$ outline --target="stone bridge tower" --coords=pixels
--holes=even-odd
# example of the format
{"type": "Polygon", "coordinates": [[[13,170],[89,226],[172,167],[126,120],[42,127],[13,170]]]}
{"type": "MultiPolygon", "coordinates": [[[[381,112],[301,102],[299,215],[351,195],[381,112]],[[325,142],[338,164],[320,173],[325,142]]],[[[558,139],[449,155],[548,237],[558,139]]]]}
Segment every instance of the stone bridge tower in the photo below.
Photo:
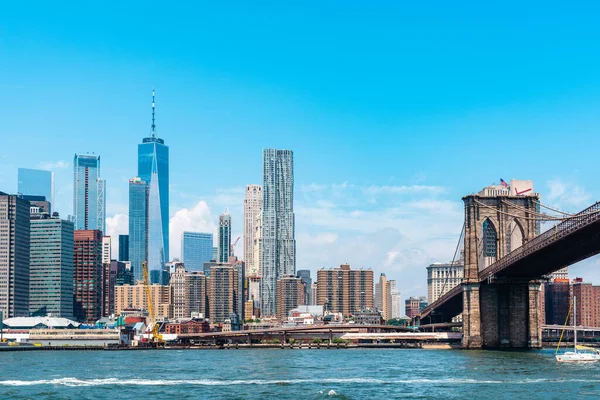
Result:
{"type": "Polygon", "coordinates": [[[539,209],[539,195],[533,193],[533,185],[529,186],[530,181],[511,181],[511,187],[496,185],[488,187],[477,194],[469,195],[463,198],[465,209],[465,226],[464,247],[465,267],[463,283],[463,347],[470,348],[493,347],[536,347],[541,344],[541,326],[539,321],[540,297],[540,284],[527,281],[480,282],[480,272],[498,260],[536,236],[539,232],[539,222],[535,217],[539,209]],[[532,319],[536,320],[534,325],[526,323],[532,319]]]}

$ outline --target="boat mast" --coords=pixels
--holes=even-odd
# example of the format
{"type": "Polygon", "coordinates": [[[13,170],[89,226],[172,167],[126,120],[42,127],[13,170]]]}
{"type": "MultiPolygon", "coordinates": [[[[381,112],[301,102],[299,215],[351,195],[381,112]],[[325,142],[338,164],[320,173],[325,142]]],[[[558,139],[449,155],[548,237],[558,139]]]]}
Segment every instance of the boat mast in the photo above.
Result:
{"type": "Polygon", "coordinates": [[[576,297],[574,297],[574,304],[573,321],[574,337],[574,352],[577,353],[577,336],[576,317],[576,297]]]}

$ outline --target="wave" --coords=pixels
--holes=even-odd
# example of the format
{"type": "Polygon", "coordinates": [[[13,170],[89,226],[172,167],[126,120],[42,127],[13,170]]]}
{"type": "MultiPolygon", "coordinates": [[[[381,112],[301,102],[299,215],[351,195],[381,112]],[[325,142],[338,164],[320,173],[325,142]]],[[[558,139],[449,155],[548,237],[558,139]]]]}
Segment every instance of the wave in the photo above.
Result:
{"type": "Polygon", "coordinates": [[[41,380],[10,380],[0,381],[0,386],[23,386],[46,385],[57,385],[71,387],[94,386],[169,386],[190,385],[213,386],[248,385],[270,385],[318,383],[327,384],[347,384],[351,383],[368,384],[436,384],[440,385],[483,384],[523,384],[546,383],[600,383],[600,379],[535,379],[513,380],[485,380],[452,378],[446,379],[422,379],[390,380],[370,378],[342,378],[271,380],[214,380],[208,379],[186,380],[146,379],[119,379],[115,378],[97,379],[81,379],[69,377],[41,380]]]}

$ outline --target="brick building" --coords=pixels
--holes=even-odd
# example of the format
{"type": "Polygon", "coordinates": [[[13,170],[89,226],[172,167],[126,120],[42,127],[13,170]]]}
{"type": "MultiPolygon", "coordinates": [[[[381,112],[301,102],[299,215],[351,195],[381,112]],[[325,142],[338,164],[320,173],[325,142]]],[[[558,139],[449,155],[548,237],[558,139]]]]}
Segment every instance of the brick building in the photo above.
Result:
{"type": "Polygon", "coordinates": [[[322,304],[326,306],[328,311],[335,313],[341,313],[345,316],[349,316],[363,309],[372,309],[374,305],[373,287],[374,283],[373,271],[369,269],[352,270],[348,264],[343,264],[339,268],[323,269],[318,270],[317,275],[317,304],[322,304]]]}
{"type": "Polygon", "coordinates": [[[103,236],[101,230],[75,230],[74,235],[74,316],[76,320],[88,323],[94,323],[101,317],[102,307],[102,244],[103,236]]]}

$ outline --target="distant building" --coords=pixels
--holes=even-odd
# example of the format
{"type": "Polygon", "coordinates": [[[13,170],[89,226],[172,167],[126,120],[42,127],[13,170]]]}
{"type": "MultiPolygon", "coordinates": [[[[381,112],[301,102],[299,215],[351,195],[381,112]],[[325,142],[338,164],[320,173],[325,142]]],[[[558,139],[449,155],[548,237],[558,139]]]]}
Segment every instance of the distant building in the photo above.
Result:
{"type": "Polygon", "coordinates": [[[294,171],[293,154],[292,150],[263,149],[263,203],[261,241],[262,239],[261,286],[261,314],[265,316],[272,316],[276,314],[276,281],[280,278],[287,275],[296,275],[296,255],[295,222],[293,202],[294,184],[294,171]]]}
{"type": "Polygon", "coordinates": [[[464,271],[464,261],[460,260],[453,263],[434,263],[427,267],[427,277],[428,297],[428,301],[430,304],[436,301],[443,295],[462,282],[464,271]]]}
{"type": "Polygon", "coordinates": [[[255,264],[254,247],[255,235],[257,231],[255,224],[256,224],[262,210],[263,199],[262,186],[253,184],[255,185],[247,185],[244,203],[244,257],[246,265],[246,276],[253,276],[260,274],[259,266],[255,264]]]}
{"type": "MultiPolygon", "coordinates": [[[[145,286],[141,281],[135,285],[129,285],[115,286],[115,315],[121,315],[126,309],[139,309],[148,311],[148,299],[145,286]]],[[[153,284],[150,287],[152,295],[153,305],[157,319],[172,318],[170,301],[171,295],[169,286],[153,284]]]]}
{"type": "Polygon", "coordinates": [[[106,181],[100,178],[100,156],[93,154],[75,154],[74,159],[74,185],[73,214],[75,218],[75,230],[99,230],[105,234],[106,194],[105,187],[106,181]]]}
{"type": "Polygon", "coordinates": [[[189,297],[190,293],[189,280],[188,281],[186,270],[183,264],[180,263],[175,266],[175,271],[171,275],[169,284],[171,289],[171,301],[173,312],[173,318],[178,319],[191,317],[190,305],[190,301],[189,297]]]}
{"type": "Polygon", "coordinates": [[[203,317],[207,317],[207,279],[203,272],[199,271],[191,271],[187,273],[187,277],[189,289],[189,306],[191,315],[199,314],[203,317]]]}
{"type": "Polygon", "coordinates": [[[391,300],[391,319],[398,319],[402,317],[401,308],[401,299],[400,294],[397,289],[395,280],[388,281],[390,286],[391,300]]]}
{"type": "Polygon", "coordinates": [[[213,240],[213,233],[189,232],[182,232],[181,247],[182,260],[184,263],[187,271],[203,271],[203,266],[205,262],[210,262],[212,258],[213,240]]]}
{"type": "Polygon", "coordinates": [[[53,218],[46,214],[33,214],[30,227],[30,268],[29,291],[29,312],[35,316],[45,316],[49,314],[55,317],[73,318],[74,249],[74,225],[71,221],[62,220],[57,217],[53,218]]]}
{"type": "MultiPolygon", "coordinates": [[[[22,195],[44,196],[49,203],[54,204],[54,173],[50,171],[36,169],[22,168],[18,168],[18,193],[22,195]]],[[[51,213],[50,208],[46,212],[51,213]]]]}
{"type": "Polygon", "coordinates": [[[109,236],[104,236],[102,242],[102,263],[105,264],[110,264],[111,258],[112,260],[111,237],[109,236]]]}
{"type": "Polygon", "coordinates": [[[572,290],[572,295],[577,299],[575,311],[576,313],[578,326],[595,327],[600,327],[600,286],[595,286],[590,283],[583,282],[581,278],[577,278],[573,281],[572,290]]]}
{"type": "Polygon", "coordinates": [[[570,306],[571,300],[571,286],[568,279],[557,279],[552,282],[544,283],[545,322],[549,325],[563,325],[566,321],[570,306]]]}
{"type": "Polygon", "coordinates": [[[51,203],[47,200],[45,196],[29,195],[19,195],[20,198],[29,202],[30,206],[30,214],[43,214],[52,215],[51,209],[52,211],[51,203]]]}
{"type": "Polygon", "coordinates": [[[419,315],[422,310],[427,307],[428,303],[425,296],[419,297],[411,297],[405,300],[405,306],[406,314],[409,318],[413,318],[419,315]]]}
{"type": "MultiPolygon", "coordinates": [[[[231,265],[221,264],[212,267],[208,284],[209,312],[209,317],[212,323],[222,323],[229,319],[231,314],[238,314],[240,306],[243,309],[243,287],[239,286],[238,268],[231,265]],[[237,303],[242,299],[242,304],[237,303]]],[[[242,320],[242,315],[238,317],[242,320]]]]}
{"type": "Polygon", "coordinates": [[[212,256],[211,261],[213,261],[217,262],[218,258],[218,247],[213,247],[212,250],[212,256]]]}
{"type": "Polygon", "coordinates": [[[317,302],[318,298],[317,294],[318,292],[318,286],[317,282],[313,282],[311,285],[311,292],[310,301],[310,305],[318,305],[317,302]]]}
{"type": "Polygon", "coordinates": [[[127,265],[123,262],[113,260],[109,263],[103,263],[102,266],[102,316],[107,317],[115,313],[115,287],[118,285],[133,284],[133,274],[127,269],[127,265]]]}
{"type": "Polygon", "coordinates": [[[101,230],[75,230],[74,235],[74,314],[75,319],[81,322],[94,323],[101,317],[102,291],[102,242],[103,238],[101,230]]]}
{"type": "Polygon", "coordinates": [[[119,235],[119,256],[118,260],[121,261],[130,261],[129,258],[129,235],[119,235]]]}
{"type": "Polygon", "coordinates": [[[277,313],[276,315],[279,320],[284,320],[287,318],[289,311],[305,303],[305,285],[300,278],[291,275],[289,276],[284,276],[277,281],[277,313]]]}
{"type": "Polygon", "coordinates": [[[363,309],[372,309],[374,304],[373,287],[373,271],[369,269],[364,269],[352,270],[348,264],[343,264],[339,268],[325,269],[320,269],[317,273],[317,304],[321,304],[325,305],[327,310],[333,313],[341,313],[345,316],[350,316],[363,309]]]}
{"type": "Polygon", "coordinates": [[[389,281],[383,272],[380,276],[379,282],[375,286],[375,307],[381,314],[384,320],[388,320],[392,319],[392,282],[395,287],[395,281],[390,281],[389,281]]]}
{"type": "Polygon", "coordinates": [[[146,182],[137,177],[129,180],[129,252],[129,258],[133,272],[135,281],[142,281],[142,262],[147,261],[148,257],[148,222],[147,218],[148,208],[148,190],[146,182]]]}
{"type": "Polygon", "coordinates": [[[219,216],[219,238],[218,257],[217,261],[220,263],[228,263],[231,252],[231,216],[227,210],[225,213],[219,216]]]}
{"type": "Polygon", "coordinates": [[[553,273],[549,276],[550,281],[554,281],[555,279],[564,280],[569,280],[569,276],[568,267],[564,267],[564,268],[558,270],[553,273]]]}
{"type": "MultiPolygon", "coordinates": [[[[253,228],[252,259],[252,266],[247,269],[250,277],[260,277],[262,269],[262,211],[256,215],[255,220],[252,227],[253,228]]],[[[261,299],[257,298],[257,303],[259,303],[261,299]]],[[[246,260],[249,258],[245,256],[246,260]]]]}
{"type": "Polygon", "coordinates": [[[311,277],[310,270],[298,270],[296,275],[301,279],[304,285],[303,305],[310,305],[311,303],[311,295],[312,281],[311,277]]]}
{"type": "Polygon", "coordinates": [[[15,195],[9,195],[0,191],[0,310],[4,318],[23,317],[29,316],[30,255],[30,203],[15,195]]]}
{"type": "Polygon", "coordinates": [[[354,323],[361,325],[383,325],[383,319],[381,313],[377,310],[364,309],[354,314],[354,323]]]}

